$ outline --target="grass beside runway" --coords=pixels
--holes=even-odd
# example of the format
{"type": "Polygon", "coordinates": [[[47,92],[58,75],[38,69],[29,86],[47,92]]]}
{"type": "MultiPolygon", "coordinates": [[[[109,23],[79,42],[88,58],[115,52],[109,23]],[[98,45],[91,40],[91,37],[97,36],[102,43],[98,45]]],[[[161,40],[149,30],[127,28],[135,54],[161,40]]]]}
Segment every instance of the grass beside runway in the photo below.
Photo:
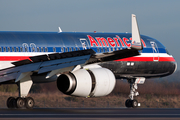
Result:
{"type": "MultiPolygon", "coordinates": [[[[27,96],[30,96],[34,98],[35,102],[35,107],[40,108],[114,108],[125,107],[125,102],[127,98],[128,100],[129,89],[129,85],[125,82],[119,81],[118,80],[115,88],[113,92],[109,95],[104,97],[92,98],[87,98],[68,96],[63,94],[59,91],[57,90],[56,85],[55,83],[49,83],[37,85],[33,86],[31,93],[27,96]]],[[[180,108],[180,94],[179,96],[180,90],[179,83],[157,83],[149,81],[146,81],[144,85],[139,85],[139,87],[137,91],[141,94],[137,97],[135,97],[141,104],[141,108],[180,108]]],[[[12,96],[17,97],[18,95],[18,90],[16,85],[1,85],[0,90],[0,97],[1,95],[0,104],[0,108],[5,108],[6,106],[6,101],[8,97],[12,96]]]]}
{"type": "MultiPolygon", "coordinates": [[[[111,95],[113,94],[103,97],[91,98],[87,98],[68,96],[63,94],[59,92],[54,92],[56,93],[30,93],[29,96],[33,97],[35,101],[35,107],[38,108],[116,108],[125,107],[124,101],[128,98],[126,95],[120,95],[122,94],[116,95],[111,95]]],[[[141,108],[180,108],[180,96],[159,96],[147,94],[148,95],[142,95],[136,98],[141,104],[141,108]]],[[[13,96],[17,98],[18,94],[17,92],[14,93],[0,92],[1,99],[0,100],[0,108],[6,108],[6,101],[9,96],[13,96]]]]}

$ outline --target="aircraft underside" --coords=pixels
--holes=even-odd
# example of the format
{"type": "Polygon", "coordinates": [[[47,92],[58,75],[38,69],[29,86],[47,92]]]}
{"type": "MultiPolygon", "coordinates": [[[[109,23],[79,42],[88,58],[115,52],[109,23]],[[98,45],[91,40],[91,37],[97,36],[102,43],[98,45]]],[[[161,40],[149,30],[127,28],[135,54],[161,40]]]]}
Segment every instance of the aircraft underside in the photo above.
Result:
{"type": "Polygon", "coordinates": [[[164,62],[166,61],[160,62],[156,62],[152,61],[150,62],[130,61],[113,61],[109,62],[101,63],[99,65],[105,68],[106,68],[110,69],[115,75],[117,80],[118,79],[125,78],[125,79],[130,78],[141,77],[150,78],[161,77],[169,75],[173,73],[176,68],[175,62],[164,62]]]}

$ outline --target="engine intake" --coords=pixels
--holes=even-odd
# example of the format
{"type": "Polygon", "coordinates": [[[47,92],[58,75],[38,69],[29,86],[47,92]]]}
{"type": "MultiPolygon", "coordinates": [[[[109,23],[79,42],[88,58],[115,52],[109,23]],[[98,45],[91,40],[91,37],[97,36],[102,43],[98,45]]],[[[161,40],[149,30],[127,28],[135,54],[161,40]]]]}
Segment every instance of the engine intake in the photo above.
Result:
{"type": "Polygon", "coordinates": [[[114,88],[116,81],[114,75],[109,69],[103,68],[96,68],[92,69],[87,69],[89,70],[83,69],[77,70],[71,73],[63,74],[58,77],[57,82],[57,86],[59,90],[65,94],[70,95],[78,96],[83,97],[96,97],[108,95],[110,93],[111,93],[114,88]]]}

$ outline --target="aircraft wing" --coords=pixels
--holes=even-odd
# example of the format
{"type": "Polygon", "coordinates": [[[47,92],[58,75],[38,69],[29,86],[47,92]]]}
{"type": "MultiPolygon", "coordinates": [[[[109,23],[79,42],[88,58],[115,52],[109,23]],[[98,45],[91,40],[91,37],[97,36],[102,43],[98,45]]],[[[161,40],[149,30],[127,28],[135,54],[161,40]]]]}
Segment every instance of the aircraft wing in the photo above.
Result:
{"type": "Polygon", "coordinates": [[[18,82],[21,78],[33,73],[34,72],[36,72],[38,74],[45,73],[49,73],[46,78],[48,78],[56,74],[66,72],[72,71],[77,65],[81,65],[82,66],[86,64],[96,63],[99,62],[103,62],[107,61],[120,59],[134,56],[139,54],[138,50],[132,49],[127,49],[116,51],[109,53],[104,53],[104,55],[100,54],[101,55],[96,55],[94,51],[91,49],[87,50],[84,50],[71,52],[63,53],[59,53],[44,55],[30,57],[30,60],[24,60],[16,62],[11,63],[15,65],[15,66],[10,68],[1,70],[0,73],[0,83],[5,82],[11,80],[15,80],[15,82],[18,82]]]}

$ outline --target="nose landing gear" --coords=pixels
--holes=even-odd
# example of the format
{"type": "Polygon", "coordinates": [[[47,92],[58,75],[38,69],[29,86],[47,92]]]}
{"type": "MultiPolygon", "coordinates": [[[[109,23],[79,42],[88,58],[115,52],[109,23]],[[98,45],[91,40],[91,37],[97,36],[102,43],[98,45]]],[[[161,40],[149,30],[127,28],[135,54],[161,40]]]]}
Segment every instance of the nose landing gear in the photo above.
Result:
{"type": "Polygon", "coordinates": [[[137,84],[143,84],[145,82],[145,78],[136,78],[134,79],[128,79],[128,83],[130,84],[130,91],[129,98],[131,99],[127,99],[125,103],[125,106],[128,108],[132,108],[130,107],[134,108],[138,108],[136,107],[140,106],[140,102],[139,104],[138,102],[135,98],[134,100],[134,96],[138,96],[140,94],[136,91],[138,87],[137,84]]]}

